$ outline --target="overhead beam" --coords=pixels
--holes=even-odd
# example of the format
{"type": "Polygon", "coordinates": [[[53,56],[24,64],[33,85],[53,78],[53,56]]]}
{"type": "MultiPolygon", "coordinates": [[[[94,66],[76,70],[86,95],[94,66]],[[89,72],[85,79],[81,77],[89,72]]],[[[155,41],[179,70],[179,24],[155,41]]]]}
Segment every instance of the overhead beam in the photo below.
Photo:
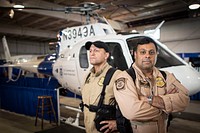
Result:
{"type": "Polygon", "coordinates": [[[37,37],[50,38],[55,39],[57,34],[57,32],[55,32],[44,30],[36,30],[31,28],[27,28],[18,26],[3,24],[0,24],[1,25],[0,28],[0,33],[7,34],[13,34],[23,36],[30,36],[37,37]]]}
{"type": "MultiPolygon", "coordinates": [[[[177,2],[172,2],[174,3],[167,3],[163,5],[159,5],[156,7],[157,11],[156,9],[155,11],[155,7],[149,7],[145,9],[136,11],[134,13],[139,15],[135,16],[134,16],[133,20],[135,21],[143,19],[150,18],[154,16],[162,16],[161,11],[164,14],[169,14],[171,12],[176,12],[180,10],[185,10],[185,5],[182,5],[177,2]],[[176,10],[173,10],[174,7],[176,7],[176,10]],[[152,15],[153,14],[155,15],[152,15]]],[[[123,14],[116,16],[113,17],[113,20],[120,20],[124,18],[125,16],[125,18],[129,18],[130,17],[130,13],[125,13],[127,14],[123,14]]]]}

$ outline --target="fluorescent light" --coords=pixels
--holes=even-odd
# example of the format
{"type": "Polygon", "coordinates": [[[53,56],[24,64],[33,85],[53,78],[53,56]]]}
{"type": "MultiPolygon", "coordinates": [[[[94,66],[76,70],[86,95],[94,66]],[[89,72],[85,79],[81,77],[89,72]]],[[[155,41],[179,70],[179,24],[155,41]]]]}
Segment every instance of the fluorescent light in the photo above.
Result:
{"type": "Polygon", "coordinates": [[[189,9],[194,10],[199,8],[200,6],[200,4],[191,4],[189,7],[189,9]]]}
{"type": "Polygon", "coordinates": [[[21,4],[17,4],[13,6],[15,8],[19,10],[23,10],[24,6],[21,4]]]}

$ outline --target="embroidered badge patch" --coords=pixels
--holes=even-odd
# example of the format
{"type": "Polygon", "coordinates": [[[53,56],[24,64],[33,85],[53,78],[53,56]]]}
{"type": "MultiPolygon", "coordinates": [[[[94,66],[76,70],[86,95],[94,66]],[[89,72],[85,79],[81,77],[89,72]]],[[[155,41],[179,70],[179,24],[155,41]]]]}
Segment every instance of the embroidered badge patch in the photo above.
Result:
{"type": "Polygon", "coordinates": [[[156,79],[156,83],[157,87],[164,87],[166,83],[164,81],[162,77],[157,77],[156,79]]]}
{"type": "Polygon", "coordinates": [[[120,79],[116,80],[115,85],[116,83],[116,88],[117,90],[121,90],[125,88],[125,78],[118,78],[120,79]]]}
{"type": "Polygon", "coordinates": [[[103,86],[103,84],[105,77],[101,77],[98,83],[99,86],[103,86]]]}

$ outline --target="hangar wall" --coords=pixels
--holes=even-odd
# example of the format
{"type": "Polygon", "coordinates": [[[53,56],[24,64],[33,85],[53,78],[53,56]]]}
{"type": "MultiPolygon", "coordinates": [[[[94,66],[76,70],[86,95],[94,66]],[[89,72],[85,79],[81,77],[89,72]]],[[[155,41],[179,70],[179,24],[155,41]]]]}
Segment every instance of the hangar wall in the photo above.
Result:
{"type": "MultiPolygon", "coordinates": [[[[200,18],[191,18],[187,19],[183,19],[172,21],[165,21],[161,28],[160,33],[161,36],[160,41],[166,45],[173,51],[176,53],[192,53],[199,52],[200,54],[200,42],[199,44],[200,38],[200,18]]],[[[133,28],[141,33],[145,30],[155,29],[159,24],[155,24],[153,25],[149,25],[137,27],[135,27],[133,28]]]]}
{"type": "Polygon", "coordinates": [[[161,40],[159,40],[168,46],[168,47],[176,53],[196,53],[200,52],[200,18],[192,18],[190,19],[185,19],[174,21],[166,22],[161,29],[161,40]]]}
{"type": "MultiPolygon", "coordinates": [[[[49,49],[48,43],[28,41],[22,40],[14,40],[10,38],[6,37],[6,41],[7,39],[8,46],[10,50],[11,56],[16,55],[23,55],[27,54],[40,55],[44,55],[50,53],[52,53],[49,49]]],[[[3,59],[4,57],[4,53],[2,45],[2,38],[1,36],[0,47],[0,59],[3,59]]]]}

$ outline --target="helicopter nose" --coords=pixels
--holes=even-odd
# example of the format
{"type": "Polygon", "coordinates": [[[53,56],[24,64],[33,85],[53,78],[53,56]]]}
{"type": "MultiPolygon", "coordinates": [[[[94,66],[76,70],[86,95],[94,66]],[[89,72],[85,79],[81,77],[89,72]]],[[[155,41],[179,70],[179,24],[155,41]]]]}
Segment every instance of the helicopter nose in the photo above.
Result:
{"type": "Polygon", "coordinates": [[[161,69],[167,71],[174,74],[177,79],[189,90],[189,94],[190,96],[195,94],[199,92],[200,92],[200,72],[199,72],[190,66],[189,65],[186,65],[182,66],[177,66],[165,68],[161,69]]]}
{"type": "Polygon", "coordinates": [[[51,61],[44,61],[40,63],[38,67],[38,72],[43,74],[52,76],[52,65],[55,63],[51,61]]]}

